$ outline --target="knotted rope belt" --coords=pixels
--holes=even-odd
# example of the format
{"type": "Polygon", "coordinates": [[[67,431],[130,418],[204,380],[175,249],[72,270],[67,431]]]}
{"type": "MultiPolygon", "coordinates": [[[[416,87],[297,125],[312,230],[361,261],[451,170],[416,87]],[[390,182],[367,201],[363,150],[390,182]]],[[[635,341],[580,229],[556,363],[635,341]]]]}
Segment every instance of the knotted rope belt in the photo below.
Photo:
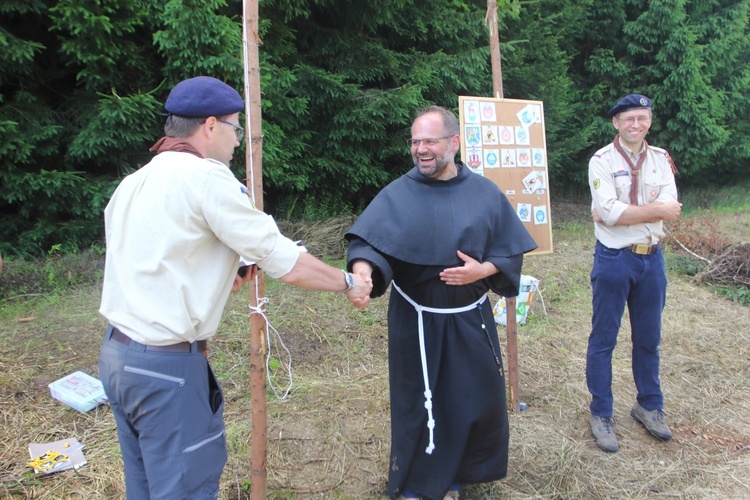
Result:
{"type": "Polygon", "coordinates": [[[403,298],[409,302],[414,307],[418,314],[418,326],[420,353],[422,370],[425,389],[424,393],[425,399],[424,405],[427,410],[428,416],[427,426],[429,430],[429,444],[426,449],[426,454],[431,454],[435,448],[434,441],[434,433],[435,421],[433,417],[432,406],[432,394],[429,387],[426,354],[424,339],[424,329],[423,312],[442,314],[455,314],[465,312],[478,307],[488,298],[486,293],[477,300],[469,305],[457,308],[435,308],[423,306],[417,303],[400,289],[395,282],[392,282],[393,288],[399,292],[403,298]]]}

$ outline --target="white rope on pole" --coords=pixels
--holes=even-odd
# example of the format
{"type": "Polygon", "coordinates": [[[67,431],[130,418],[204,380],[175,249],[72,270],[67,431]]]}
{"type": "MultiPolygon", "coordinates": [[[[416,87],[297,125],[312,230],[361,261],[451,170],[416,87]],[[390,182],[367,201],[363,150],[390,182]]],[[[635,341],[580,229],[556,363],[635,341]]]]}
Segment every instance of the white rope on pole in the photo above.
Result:
{"type": "Polygon", "coordinates": [[[266,314],[266,309],[263,307],[270,301],[265,297],[258,300],[259,304],[256,308],[250,303],[249,308],[252,314],[259,314],[264,317],[266,328],[265,327],[266,341],[266,357],[265,361],[266,377],[269,385],[277,399],[282,400],[286,399],[290,393],[293,386],[292,359],[291,353],[284,343],[280,333],[270,322],[266,314]],[[286,369],[289,380],[288,385],[280,397],[270,373],[271,345],[274,341],[270,333],[272,329],[280,346],[279,351],[283,350],[286,351],[287,357],[286,369]]]}

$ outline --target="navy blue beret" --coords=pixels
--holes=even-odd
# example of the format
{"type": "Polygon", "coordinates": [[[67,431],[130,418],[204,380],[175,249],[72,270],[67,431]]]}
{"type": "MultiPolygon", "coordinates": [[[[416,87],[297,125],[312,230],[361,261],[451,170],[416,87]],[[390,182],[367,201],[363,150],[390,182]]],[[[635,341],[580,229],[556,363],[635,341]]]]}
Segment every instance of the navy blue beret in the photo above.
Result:
{"type": "Polygon", "coordinates": [[[171,91],[165,103],[165,109],[172,114],[187,117],[225,116],[244,110],[244,101],[236,90],[218,79],[206,76],[199,76],[179,82],[171,91]]]}
{"type": "Polygon", "coordinates": [[[652,102],[648,97],[638,94],[631,94],[618,101],[614,107],[609,110],[608,115],[609,117],[613,117],[619,113],[633,109],[647,108],[652,109],[652,102]]]}

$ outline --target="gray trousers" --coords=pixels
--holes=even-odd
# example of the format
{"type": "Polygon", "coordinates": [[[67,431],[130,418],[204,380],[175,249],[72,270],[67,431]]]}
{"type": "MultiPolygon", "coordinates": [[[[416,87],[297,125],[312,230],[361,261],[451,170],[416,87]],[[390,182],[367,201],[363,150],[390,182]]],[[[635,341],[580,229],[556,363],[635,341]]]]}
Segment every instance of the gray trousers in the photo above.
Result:
{"type": "Polygon", "coordinates": [[[99,375],[116,421],[120,447],[123,457],[127,498],[131,500],[156,499],[214,499],[218,497],[220,475],[227,460],[226,440],[223,416],[223,397],[217,380],[203,354],[196,351],[182,352],[151,352],[142,344],[133,341],[126,345],[111,339],[112,325],[107,330],[100,356],[99,375]]]}

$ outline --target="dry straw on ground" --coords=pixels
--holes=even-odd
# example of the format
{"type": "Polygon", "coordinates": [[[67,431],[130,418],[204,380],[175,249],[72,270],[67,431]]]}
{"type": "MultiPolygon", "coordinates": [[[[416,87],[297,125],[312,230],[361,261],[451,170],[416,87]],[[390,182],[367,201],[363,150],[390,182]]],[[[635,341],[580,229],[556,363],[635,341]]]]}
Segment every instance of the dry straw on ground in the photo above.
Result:
{"type": "MultiPolygon", "coordinates": [[[[555,253],[527,258],[524,272],[540,279],[546,314],[537,295],[528,324],[519,326],[520,396],[529,409],[511,416],[510,470],[506,480],[466,488],[462,499],[564,498],[750,498],[750,309],[726,301],[685,277],[670,275],[662,351],[662,374],[667,419],[675,433],[670,443],[656,441],[628,416],[635,394],[630,368],[630,344],[626,314],[614,360],[615,415],[621,450],[609,455],[596,448],[587,425],[588,399],[584,378],[585,354],[591,310],[588,282],[593,242],[585,204],[561,204],[553,207],[555,253]]],[[[376,300],[364,314],[356,311],[339,295],[305,291],[267,280],[268,315],[291,354],[293,365],[293,391],[283,402],[269,396],[268,421],[268,498],[384,499],[390,437],[386,353],[386,297],[376,300]]],[[[0,303],[0,401],[3,421],[0,430],[0,498],[124,498],[122,469],[112,415],[105,405],[83,415],[51,399],[46,384],[77,369],[95,375],[104,322],[97,314],[99,288],[89,286],[58,297],[36,297],[24,304],[0,303]],[[88,465],[76,472],[66,471],[41,480],[32,478],[26,465],[28,443],[57,440],[72,435],[84,444],[88,465]]],[[[247,294],[233,294],[209,356],[225,390],[229,460],[222,481],[221,499],[249,498],[251,403],[248,393],[247,294]]],[[[278,343],[272,344],[281,369],[274,368],[274,382],[284,387],[286,352],[278,343]]],[[[295,236],[320,256],[313,236],[295,236]]],[[[323,231],[340,239],[341,227],[323,231]]]]}

